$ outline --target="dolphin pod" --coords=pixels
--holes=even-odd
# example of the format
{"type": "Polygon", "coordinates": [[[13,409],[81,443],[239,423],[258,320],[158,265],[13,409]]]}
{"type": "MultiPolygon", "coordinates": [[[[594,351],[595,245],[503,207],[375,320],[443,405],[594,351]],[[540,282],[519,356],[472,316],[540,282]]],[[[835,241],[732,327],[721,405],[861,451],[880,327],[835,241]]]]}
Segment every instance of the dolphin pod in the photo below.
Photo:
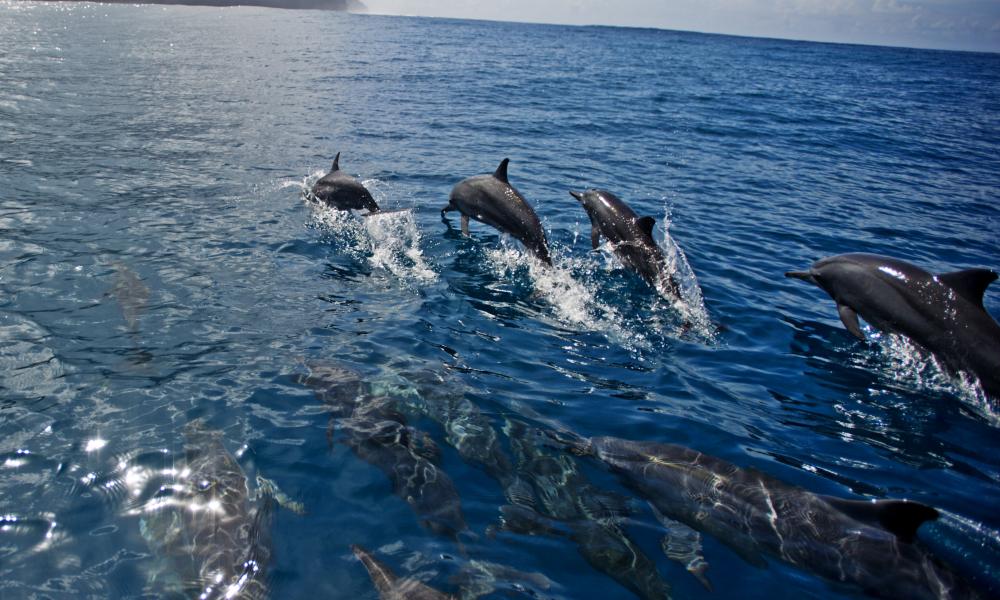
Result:
{"type": "Polygon", "coordinates": [[[841,320],[849,332],[859,339],[865,340],[858,317],[882,331],[901,334],[933,354],[952,372],[968,372],[975,376],[986,394],[1000,399],[1000,327],[984,308],[983,297],[987,287],[999,277],[996,272],[984,269],[971,269],[936,275],[898,259],[879,255],[855,253],[828,257],[815,262],[808,271],[788,272],[786,276],[811,282],[827,292],[836,303],[841,320]]]}
{"type": "MultiPolygon", "coordinates": [[[[978,598],[971,585],[917,539],[917,528],[939,517],[936,508],[905,500],[851,500],[820,495],[684,446],[603,436],[584,438],[564,432],[547,432],[564,448],[599,461],[646,501],[666,531],[662,549],[669,558],[682,564],[707,589],[712,589],[701,544],[701,534],[710,535],[753,566],[765,566],[770,557],[830,581],[876,597],[927,599],[978,598]]],[[[500,508],[502,531],[531,535],[544,534],[573,542],[583,559],[640,598],[669,598],[670,589],[655,566],[619,524],[630,508],[586,481],[568,458],[547,454],[526,427],[507,424],[508,446],[502,445],[488,418],[460,391],[424,408],[426,416],[439,423],[461,459],[483,470],[501,486],[506,503],[500,508]]],[[[984,308],[983,293],[998,276],[993,270],[975,269],[935,275],[899,259],[868,254],[846,254],[820,259],[807,270],[785,274],[817,285],[832,297],[847,330],[864,340],[859,317],[881,331],[901,334],[935,356],[951,372],[972,374],[989,397],[1000,398],[1000,327],[984,308]]],[[[440,451],[430,436],[410,425],[402,413],[403,401],[365,389],[358,375],[334,366],[312,366],[310,376],[301,380],[326,402],[334,422],[355,455],[389,475],[395,493],[409,502],[425,527],[456,542],[465,554],[458,535],[468,532],[456,487],[441,467],[440,451]]],[[[617,259],[663,297],[679,297],[681,291],[653,234],[654,218],[640,216],[611,191],[571,192],[591,220],[591,245],[596,248],[604,237],[617,259]]],[[[508,158],[493,173],[466,178],[455,185],[441,214],[460,212],[462,233],[469,236],[469,220],[478,220],[518,239],[535,259],[552,266],[548,243],[538,215],[508,179],[508,158]]],[[[394,574],[365,550],[354,548],[384,598],[452,598],[394,574]]],[[[349,180],[335,161],[333,171],[317,183],[349,180]]],[[[335,208],[379,210],[363,204],[323,200],[335,208]]]]}

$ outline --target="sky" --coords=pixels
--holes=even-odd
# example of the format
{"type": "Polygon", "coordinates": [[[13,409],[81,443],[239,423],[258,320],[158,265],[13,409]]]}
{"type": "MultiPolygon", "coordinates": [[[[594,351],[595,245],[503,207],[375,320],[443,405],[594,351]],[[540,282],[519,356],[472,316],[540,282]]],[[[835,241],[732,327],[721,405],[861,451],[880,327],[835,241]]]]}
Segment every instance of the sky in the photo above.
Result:
{"type": "Polygon", "coordinates": [[[617,25],[647,27],[762,37],[943,49],[1000,52],[1000,0],[438,0],[364,0],[371,13],[549,23],[617,25]]]}

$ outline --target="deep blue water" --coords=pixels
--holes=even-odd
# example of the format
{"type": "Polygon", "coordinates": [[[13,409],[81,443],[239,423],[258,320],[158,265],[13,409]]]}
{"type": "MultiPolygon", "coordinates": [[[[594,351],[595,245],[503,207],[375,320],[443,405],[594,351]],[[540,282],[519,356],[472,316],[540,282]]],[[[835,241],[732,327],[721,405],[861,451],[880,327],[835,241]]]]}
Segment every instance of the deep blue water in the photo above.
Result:
{"type": "MultiPolygon", "coordinates": [[[[782,275],[826,255],[857,251],[895,255],[935,271],[1000,264],[1000,56],[761,40],[658,31],[379,17],[308,11],[0,2],[0,463],[0,598],[132,598],[163,593],[152,574],[161,562],[142,535],[150,473],[184,460],[184,424],[199,418],[218,431],[248,477],[267,477],[307,512],[276,511],[271,532],[271,598],[376,598],[376,592],[348,545],[362,544],[397,571],[457,594],[456,575],[483,561],[544,574],[552,585],[501,578],[493,597],[628,598],[631,592],[587,563],[567,538],[494,533],[506,495],[498,478],[459,453],[462,427],[486,422],[510,457],[519,425],[686,445],[818,493],[847,497],[908,498],[938,507],[949,517],[921,530],[921,540],[987,589],[996,585],[1000,521],[1000,409],[898,340],[853,341],[825,293],[782,275]],[[369,392],[403,398],[409,421],[441,446],[440,466],[455,483],[469,530],[458,543],[427,530],[382,473],[342,442],[326,405],[302,377],[324,363],[355,369],[369,392]],[[688,293],[683,307],[662,300],[604,250],[590,251],[588,218],[567,190],[605,187],[656,220],[664,248],[680,248],[678,267],[688,293]],[[511,181],[535,206],[555,251],[553,272],[532,263],[517,243],[478,223],[467,240],[438,215],[456,181],[492,170],[509,155],[511,181]],[[316,211],[301,196],[340,150],[344,169],[364,180],[384,207],[413,210],[367,219],[316,211]]],[[[564,466],[593,486],[630,498],[621,526],[680,598],[856,597],[864,591],[835,585],[773,559],[766,570],[747,563],[710,534],[701,538],[713,594],[660,550],[661,529],[645,504],[593,461],[563,457],[564,466]]],[[[1000,315],[1000,292],[987,292],[986,309],[1000,315]]]]}

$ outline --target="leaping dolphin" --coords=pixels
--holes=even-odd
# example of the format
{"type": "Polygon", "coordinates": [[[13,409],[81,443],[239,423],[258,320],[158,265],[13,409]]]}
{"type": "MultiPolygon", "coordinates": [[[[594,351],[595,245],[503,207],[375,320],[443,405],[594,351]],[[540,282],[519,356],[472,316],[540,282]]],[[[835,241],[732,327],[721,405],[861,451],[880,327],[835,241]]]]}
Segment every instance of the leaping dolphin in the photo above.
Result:
{"type": "Polygon", "coordinates": [[[582,192],[568,192],[581,203],[587,212],[592,224],[591,241],[593,249],[598,249],[602,235],[610,242],[613,253],[626,267],[638,273],[659,294],[666,297],[679,298],[679,286],[669,270],[663,253],[653,237],[654,217],[641,217],[615,195],[605,190],[592,189],[582,192]]]}
{"type": "Polygon", "coordinates": [[[355,210],[367,209],[370,213],[379,212],[379,207],[370,193],[358,180],[340,169],[339,164],[340,153],[338,152],[334,160],[330,171],[315,183],[311,190],[311,196],[330,207],[341,210],[355,210]]]}
{"type": "Polygon", "coordinates": [[[938,518],[938,512],[929,506],[903,500],[851,500],[822,496],[785,483],[756,470],[742,468],[718,458],[682,446],[609,437],[579,438],[571,434],[568,445],[576,454],[594,456],[619,475],[623,482],[649,500],[657,512],[717,538],[752,564],[763,565],[766,554],[835,582],[850,584],[879,597],[918,600],[936,600],[978,597],[968,584],[915,541],[916,529],[924,522],[938,518]]]}
{"type": "Polygon", "coordinates": [[[977,377],[986,395],[1000,399],[1000,326],[984,308],[983,297],[987,288],[998,276],[995,271],[983,269],[971,269],[936,275],[898,259],[870,254],[853,253],[828,257],[815,262],[807,272],[786,272],[786,276],[815,283],[835,300],[840,318],[848,331],[861,340],[865,339],[858,320],[859,316],[879,330],[903,335],[933,354],[950,370],[968,372],[977,377]]]}
{"type": "Polygon", "coordinates": [[[507,174],[509,159],[505,158],[492,175],[481,175],[468,178],[458,183],[452,190],[448,205],[442,209],[442,217],[449,211],[458,211],[462,214],[461,221],[462,232],[469,236],[469,218],[474,219],[509,234],[522,242],[531,253],[544,263],[551,266],[551,260],[545,235],[537,215],[522,195],[509,182],[507,174]]]}

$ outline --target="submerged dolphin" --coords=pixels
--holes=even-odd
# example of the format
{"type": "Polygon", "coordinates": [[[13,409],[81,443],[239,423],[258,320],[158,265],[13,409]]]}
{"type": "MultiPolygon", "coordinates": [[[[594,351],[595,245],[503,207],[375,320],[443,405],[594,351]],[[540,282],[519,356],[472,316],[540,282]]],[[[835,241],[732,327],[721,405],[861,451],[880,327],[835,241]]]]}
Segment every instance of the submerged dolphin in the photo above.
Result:
{"type": "Polygon", "coordinates": [[[244,600],[261,600],[269,596],[265,575],[270,557],[270,524],[276,501],[282,496],[271,483],[258,477],[257,496],[250,495],[246,476],[234,457],[224,448],[221,431],[206,430],[202,421],[193,421],[185,429],[185,459],[170,471],[176,474],[172,480],[159,486],[159,491],[139,509],[141,533],[162,563],[160,571],[150,579],[155,588],[165,588],[169,593],[204,599],[229,598],[244,600]]]}
{"type": "Polygon", "coordinates": [[[386,565],[374,557],[370,552],[358,545],[351,545],[352,551],[363,564],[368,572],[378,592],[381,600],[457,600],[456,596],[443,593],[430,587],[415,578],[402,578],[398,576],[386,565]]]}
{"type": "Polygon", "coordinates": [[[568,444],[576,454],[595,456],[620,476],[624,483],[647,498],[658,512],[717,538],[752,564],[764,565],[762,554],[767,554],[832,581],[853,585],[878,597],[918,600],[978,597],[965,583],[913,539],[920,524],[938,517],[936,509],[906,500],[857,501],[822,496],[790,485],[753,469],[744,469],[720,459],[682,446],[652,442],[631,441],[613,437],[573,438],[568,444]]]}
{"type": "Polygon", "coordinates": [[[973,373],[989,396],[1000,399],[1000,327],[984,308],[983,297],[987,287],[999,276],[992,270],[972,269],[936,275],[901,260],[877,255],[856,253],[827,257],[816,262],[806,272],[787,272],[786,276],[815,283],[835,300],[841,320],[849,331],[860,339],[865,340],[858,321],[859,316],[879,330],[903,335],[941,360],[949,370],[973,373]]]}
{"type": "Polygon", "coordinates": [[[407,502],[419,517],[421,525],[435,533],[450,538],[462,547],[459,535],[467,530],[457,489],[450,477],[440,467],[440,449],[428,434],[408,425],[406,417],[400,410],[402,401],[385,396],[373,396],[362,382],[360,375],[345,365],[334,363],[311,363],[308,374],[297,379],[309,387],[327,404],[331,414],[330,442],[335,429],[341,432],[343,442],[362,460],[379,469],[390,479],[395,494],[407,502]]]}
{"type": "Polygon", "coordinates": [[[568,192],[581,203],[587,212],[592,224],[591,238],[592,248],[598,249],[602,235],[610,242],[613,253],[626,267],[636,272],[658,293],[666,297],[680,298],[679,286],[668,268],[665,256],[653,237],[654,217],[640,217],[627,205],[612,193],[604,190],[591,189],[582,193],[568,192]]]}
{"type": "Polygon", "coordinates": [[[339,164],[340,153],[338,153],[334,160],[330,171],[315,183],[311,190],[311,196],[329,206],[338,210],[366,209],[372,213],[379,212],[379,207],[368,190],[356,179],[340,169],[339,164]]]}
{"type": "Polygon", "coordinates": [[[533,255],[546,264],[552,265],[546,238],[539,219],[525,199],[509,182],[507,172],[509,159],[505,158],[492,175],[481,175],[468,178],[458,183],[452,190],[448,205],[442,209],[442,216],[449,211],[459,211],[461,215],[461,226],[464,234],[469,235],[469,219],[471,218],[496,228],[520,240],[533,255]]]}

